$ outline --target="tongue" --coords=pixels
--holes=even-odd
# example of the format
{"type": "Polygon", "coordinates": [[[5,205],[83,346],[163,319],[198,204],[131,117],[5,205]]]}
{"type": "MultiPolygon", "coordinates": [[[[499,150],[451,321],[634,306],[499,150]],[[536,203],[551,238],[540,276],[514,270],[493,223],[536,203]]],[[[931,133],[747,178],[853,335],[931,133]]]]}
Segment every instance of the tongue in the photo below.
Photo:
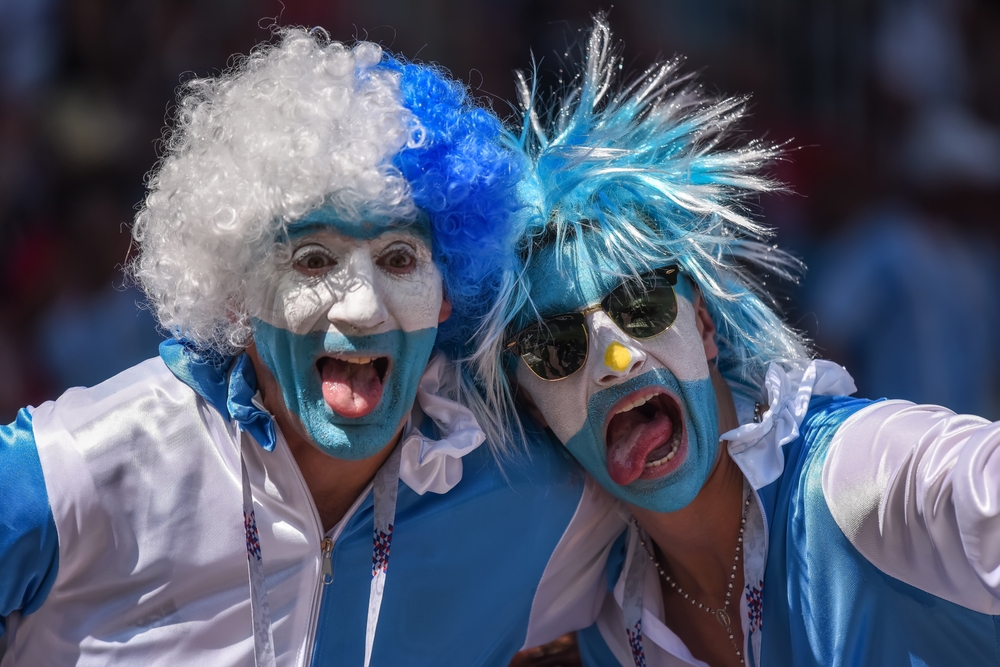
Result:
{"type": "Polygon", "coordinates": [[[343,417],[352,418],[363,417],[375,409],[382,397],[383,385],[372,363],[356,364],[330,358],[323,358],[320,363],[323,396],[330,408],[343,417]]]}
{"type": "Polygon", "coordinates": [[[673,432],[673,423],[664,411],[658,409],[652,417],[642,414],[637,408],[613,417],[607,429],[607,469],[612,479],[618,484],[624,486],[636,480],[644,471],[647,457],[651,452],[669,441],[673,432]]]}

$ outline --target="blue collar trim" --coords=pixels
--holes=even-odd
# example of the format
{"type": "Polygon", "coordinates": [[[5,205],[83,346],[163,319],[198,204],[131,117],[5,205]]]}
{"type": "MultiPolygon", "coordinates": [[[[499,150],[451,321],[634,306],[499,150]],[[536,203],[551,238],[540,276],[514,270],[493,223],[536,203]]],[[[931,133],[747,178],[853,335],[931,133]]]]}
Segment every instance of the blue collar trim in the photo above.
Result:
{"type": "Polygon", "coordinates": [[[165,364],[178,379],[190,387],[226,419],[236,421],[239,427],[250,434],[266,451],[273,451],[276,441],[276,430],[273,417],[253,400],[257,393],[257,381],[252,363],[245,353],[234,357],[196,350],[190,343],[171,338],[162,342],[159,347],[159,353],[165,364]]]}

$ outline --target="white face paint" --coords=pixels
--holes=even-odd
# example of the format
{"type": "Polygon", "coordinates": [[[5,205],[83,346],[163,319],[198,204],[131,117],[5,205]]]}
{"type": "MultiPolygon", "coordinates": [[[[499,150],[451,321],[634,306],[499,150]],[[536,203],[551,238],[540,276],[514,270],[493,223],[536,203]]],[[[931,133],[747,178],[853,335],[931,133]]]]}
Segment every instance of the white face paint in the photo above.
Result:
{"type": "Polygon", "coordinates": [[[321,212],[290,228],[290,259],[278,268],[259,317],[253,321],[254,340],[261,358],[279,384],[287,409],[300,420],[308,437],[323,451],[338,458],[358,460],[374,455],[387,445],[412,406],[418,385],[433,348],[442,307],[442,280],[420,223],[404,228],[345,223],[321,212]]]}

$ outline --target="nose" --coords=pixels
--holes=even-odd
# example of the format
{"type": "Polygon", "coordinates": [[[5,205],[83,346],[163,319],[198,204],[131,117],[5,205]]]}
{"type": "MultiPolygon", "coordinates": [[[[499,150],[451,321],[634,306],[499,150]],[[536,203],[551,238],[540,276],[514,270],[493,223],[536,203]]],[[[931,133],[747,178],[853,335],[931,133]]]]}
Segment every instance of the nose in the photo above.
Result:
{"type": "Polygon", "coordinates": [[[624,346],[616,341],[612,341],[606,348],[604,356],[604,365],[613,371],[618,372],[625,371],[631,364],[631,352],[624,346]]]}
{"type": "Polygon", "coordinates": [[[626,335],[601,311],[591,315],[590,329],[592,333],[591,356],[597,363],[593,363],[592,378],[600,386],[610,386],[624,378],[631,377],[640,371],[646,359],[646,354],[636,345],[634,340],[626,335]]]}
{"type": "Polygon", "coordinates": [[[339,298],[334,301],[327,313],[327,319],[339,328],[366,332],[379,327],[387,321],[388,314],[380,288],[376,281],[375,267],[367,253],[352,255],[347,268],[342,277],[344,282],[338,290],[339,298]]]}

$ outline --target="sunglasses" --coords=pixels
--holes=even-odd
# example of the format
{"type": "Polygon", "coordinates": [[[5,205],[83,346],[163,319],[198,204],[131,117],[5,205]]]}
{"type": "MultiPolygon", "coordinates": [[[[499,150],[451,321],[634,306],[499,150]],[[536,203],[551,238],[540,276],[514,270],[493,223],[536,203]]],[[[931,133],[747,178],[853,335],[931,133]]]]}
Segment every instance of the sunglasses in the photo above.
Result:
{"type": "Polygon", "coordinates": [[[552,316],[527,326],[511,337],[505,345],[505,349],[520,357],[534,374],[542,380],[555,381],[568,377],[584,366],[588,355],[588,333],[585,319],[588,314],[602,309],[623,332],[636,339],[649,338],[663,332],[673,324],[677,315],[677,303],[674,288],[677,281],[678,267],[671,265],[640,276],[638,280],[627,280],[606,295],[599,304],[577,312],[552,316]]]}

